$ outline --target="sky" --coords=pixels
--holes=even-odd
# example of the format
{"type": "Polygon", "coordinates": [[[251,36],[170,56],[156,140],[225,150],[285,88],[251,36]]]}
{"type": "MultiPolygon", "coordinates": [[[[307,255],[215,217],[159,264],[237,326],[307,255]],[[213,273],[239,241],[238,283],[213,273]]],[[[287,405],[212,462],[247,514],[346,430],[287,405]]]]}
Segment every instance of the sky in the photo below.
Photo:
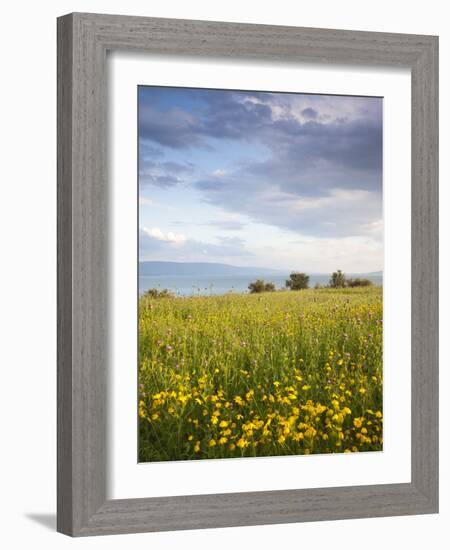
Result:
{"type": "Polygon", "coordinates": [[[329,273],[338,269],[353,273],[383,270],[382,177],[382,98],[140,86],[138,90],[139,116],[139,260],[213,262],[317,273],[329,273]]]}

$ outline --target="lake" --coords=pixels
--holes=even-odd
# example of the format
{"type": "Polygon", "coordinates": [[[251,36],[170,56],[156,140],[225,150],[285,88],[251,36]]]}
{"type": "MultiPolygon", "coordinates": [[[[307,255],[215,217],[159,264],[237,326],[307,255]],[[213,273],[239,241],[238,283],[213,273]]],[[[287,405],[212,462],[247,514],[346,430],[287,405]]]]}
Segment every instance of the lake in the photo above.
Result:
{"type": "MultiPolygon", "coordinates": [[[[266,282],[270,282],[274,283],[277,289],[285,287],[285,282],[290,275],[288,273],[280,275],[260,277],[257,273],[253,276],[249,275],[241,276],[232,275],[218,276],[199,276],[195,277],[178,275],[179,276],[139,276],[139,293],[141,294],[151,288],[155,288],[159,290],[167,289],[179,296],[204,295],[218,295],[233,292],[239,293],[248,292],[248,287],[249,283],[259,278],[263,278],[266,282]]],[[[314,287],[317,283],[323,285],[327,285],[331,275],[310,275],[309,286],[314,287]]],[[[382,285],[382,276],[377,275],[371,276],[361,275],[371,280],[376,285],[382,285]]]]}

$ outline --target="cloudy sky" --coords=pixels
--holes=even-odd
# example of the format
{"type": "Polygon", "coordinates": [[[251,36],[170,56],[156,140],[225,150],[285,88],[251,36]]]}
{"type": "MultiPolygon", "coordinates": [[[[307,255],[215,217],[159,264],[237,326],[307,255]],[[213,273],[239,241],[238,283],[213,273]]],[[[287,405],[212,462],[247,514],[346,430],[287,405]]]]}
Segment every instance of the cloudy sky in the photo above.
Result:
{"type": "Polygon", "coordinates": [[[379,271],[383,267],[382,222],[382,99],[377,98],[154,87],[139,87],[139,188],[140,260],[203,261],[327,273],[339,269],[349,272],[379,271]]]}

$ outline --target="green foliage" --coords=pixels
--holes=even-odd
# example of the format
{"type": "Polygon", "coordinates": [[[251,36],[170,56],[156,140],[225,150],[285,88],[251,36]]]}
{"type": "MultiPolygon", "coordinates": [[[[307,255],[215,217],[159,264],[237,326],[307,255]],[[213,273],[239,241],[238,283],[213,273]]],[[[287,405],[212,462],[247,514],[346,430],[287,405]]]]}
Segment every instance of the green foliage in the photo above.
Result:
{"type": "Polygon", "coordinates": [[[175,296],[167,289],[162,289],[160,290],[155,288],[151,288],[144,292],[143,296],[150,298],[156,299],[163,298],[172,298],[175,296]]]}
{"type": "Polygon", "coordinates": [[[269,283],[265,283],[265,286],[264,291],[267,292],[274,292],[276,289],[274,283],[270,282],[269,283]]]}
{"type": "Polygon", "coordinates": [[[275,286],[273,283],[269,282],[270,283],[265,283],[263,279],[259,279],[251,283],[247,286],[251,294],[255,294],[265,292],[271,292],[275,291],[275,286]]]}
{"type": "Polygon", "coordinates": [[[344,288],[346,285],[346,280],[345,275],[341,270],[337,270],[337,272],[333,272],[333,273],[329,282],[329,287],[334,288],[344,288]]]}
{"type": "Polygon", "coordinates": [[[299,290],[307,289],[309,286],[309,276],[304,273],[296,272],[290,273],[290,278],[286,282],[286,287],[294,291],[299,290]]]}
{"type": "Polygon", "coordinates": [[[365,287],[372,286],[372,282],[368,279],[364,278],[350,278],[346,280],[346,286],[351,288],[358,287],[365,287]]]}

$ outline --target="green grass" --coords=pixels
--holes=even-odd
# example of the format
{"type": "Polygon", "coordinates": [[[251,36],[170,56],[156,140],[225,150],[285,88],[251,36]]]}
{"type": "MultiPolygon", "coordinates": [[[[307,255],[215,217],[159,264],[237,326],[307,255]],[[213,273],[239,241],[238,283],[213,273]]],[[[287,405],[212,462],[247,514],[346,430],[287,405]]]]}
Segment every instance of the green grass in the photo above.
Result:
{"type": "Polygon", "coordinates": [[[368,451],[382,449],[382,289],[378,287],[336,290],[327,289],[256,294],[232,294],[221,296],[170,298],[140,298],[139,309],[139,458],[140,462],[209,458],[368,451]]]}

